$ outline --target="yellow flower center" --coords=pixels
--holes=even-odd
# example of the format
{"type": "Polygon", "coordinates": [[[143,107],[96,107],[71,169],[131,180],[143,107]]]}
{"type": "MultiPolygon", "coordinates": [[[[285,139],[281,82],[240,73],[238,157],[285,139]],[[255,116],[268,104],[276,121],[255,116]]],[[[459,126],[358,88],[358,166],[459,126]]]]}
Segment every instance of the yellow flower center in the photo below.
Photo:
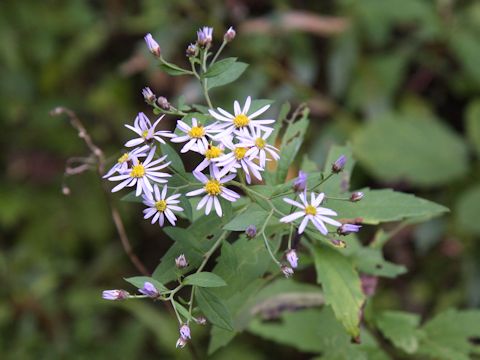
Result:
{"type": "Polygon", "coordinates": [[[214,179],[207,181],[207,183],[205,185],[205,190],[208,194],[214,196],[218,196],[221,192],[221,188],[220,190],[221,185],[219,181],[214,179]]]}
{"type": "Polygon", "coordinates": [[[255,144],[257,148],[262,149],[266,146],[266,142],[262,137],[261,139],[260,137],[255,140],[255,144]]]}
{"type": "Polygon", "coordinates": [[[247,116],[243,114],[240,114],[234,117],[233,122],[236,128],[240,128],[249,125],[250,121],[250,120],[247,116]]]}
{"type": "Polygon", "coordinates": [[[166,210],[167,206],[167,204],[165,200],[160,200],[155,203],[155,208],[160,212],[164,212],[166,210]]]}
{"type": "Polygon", "coordinates": [[[129,155],[128,153],[124,153],[121,157],[118,158],[117,162],[119,163],[123,163],[127,161],[128,161],[129,155]]]}
{"type": "Polygon", "coordinates": [[[136,178],[140,178],[144,176],[145,174],[145,169],[142,163],[140,163],[138,164],[133,166],[130,175],[130,177],[136,178]]]}
{"type": "Polygon", "coordinates": [[[311,205],[307,205],[305,208],[305,214],[307,215],[311,215],[315,216],[317,213],[317,211],[315,207],[311,205]]]}
{"type": "Polygon", "coordinates": [[[145,139],[146,139],[149,133],[149,132],[148,130],[144,130],[142,133],[142,138],[145,139]]]}
{"type": "Polygon", "coordinates": [[[222,153],[222,149],[220,148],[215,146],[209,145],[209,146],[205,153],[205,158],[210,159],[219,157],[222,153]]]}
{"type": "Polygon", "coordinates": [[[188,134],[191,138],[200,138],[204,136],[205,135],[205,131],[203,126],[195,126],[197,127],[192,127],[188,134]]]}
{"type": "Polygon", "coordinates": [[[236,147],[234,151],[234,155],[237,160],[239,160],[243,159],[248,149],[244,147],[236,147]]]}

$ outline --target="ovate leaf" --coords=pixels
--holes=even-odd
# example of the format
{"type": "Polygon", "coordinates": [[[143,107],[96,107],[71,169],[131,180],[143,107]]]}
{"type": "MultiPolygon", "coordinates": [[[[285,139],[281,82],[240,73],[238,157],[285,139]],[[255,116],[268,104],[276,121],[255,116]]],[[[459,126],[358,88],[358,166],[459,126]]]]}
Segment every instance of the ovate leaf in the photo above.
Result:
{"type": "Polygon", "coordinates": [[[409,354],[413,354],[417,351],[419,344],[419,333],[417,329],[420,322],[420,317],[415,314],[398,311],[384,311],[376,319],[376,324],[386,338],[387,338],[395,345],[409,354]]]}
{"type": "Polygon", "coordinates": [[[480,221],[478,221],[478,216],[480,213],[480,186],[475,186],[468,189],[460,195],[456,205],[456,209],[455,213],[456,221],[458,226],[462,231],[471,233],[476,235],[480,234],[480,221]]]}
{"type": "Polygon", "coordinates": [[[207,84],[207,88],[210,89],[228,84],[236,80],[241,76],[248,66],[248,64],[241,62],[235,62],[225,71],[218,75],[214,77],[209,78],[207,84]]]}
{"type": "Polygon", "coordinates": [[[232,57],[230,58],[226,58],[221,60],[217,62],[208,69],[202,76],[205,78],[211,78],[219,75],[226,71],[236,62],[237,58],[232,57]]]}
{"type": "Polygon", "coordinates": [[[215,325],[223,329],[233,331],[232,319],[230,314],[227,308],[221,299],[208,290],[203,288],[198,288],[196,292],[196,298],[200,309],[210,322],[215,325]]]}
{"type": "Polygon", "coordinates": [[[213,273],[209,272],[201,272],[195,273],[190,275],[186,277],[183,283],[186,285],[193,285],[203,287],[219,287],[227,285],[225,281],[219,276],[213,273]]]}

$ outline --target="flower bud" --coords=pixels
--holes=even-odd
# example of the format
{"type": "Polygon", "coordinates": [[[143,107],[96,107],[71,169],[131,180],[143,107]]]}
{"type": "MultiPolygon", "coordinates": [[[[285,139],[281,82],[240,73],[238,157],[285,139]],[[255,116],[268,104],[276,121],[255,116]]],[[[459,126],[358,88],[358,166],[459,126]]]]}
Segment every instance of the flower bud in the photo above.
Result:
{"type": "Polygon", "coordinates": [[[181,337],[177,340],[176,344],[176,348],[184,348],[187,343],[187,340],[181,337]]]}
{"type": "Polygon", "coordinates": [[[291,267],[284,265],[282,265],[281,268],[281,270],[286,278],[287,278],[291,277],[294,273],[294,271],[291,267]]]}
{"type": "Polygon", "coordinates": [[[305,171],[300,170],[298,174],[298,177],[294,180],[293,185],[293,190],[296,192],[302,192],[306,189],[307,183],[307,173],[303,172],[305,171]]]}
{"type": "Polygon", "coordinates": [[[160,46],[159,45],[154,39],[150,33],[148,33],[144,38],[147,44],[147,46],[149,50],[155,57],[160,58],[161,52],[160,46]]]}
{"type": "Polygon", "coordinates": [[[155,102],[156,98],[155,94],[152,91],[149,87],[146,87],[142,89],[142,94],[146,103],[151,105],[155,102]]]}
{"type": "Polygon", "coordinates": [[[207,27],[205,26],[197,31],[197,41],[198,45],[203,47],[208,45],[212,43],[213,37],[213,28],[211,27],[207,27]]]}
{"type": "Polygon", "coordinates": [[[341,155],[332,165],[332,169],[331,169],[333,173],[337,173],[341,172],[344,168],[347,160],[345,155],[341,155]]]}
{"type": "Polygon", "coordinates": [[[336,247],[340,248],[344,248],[346,247],[346,243],[342,240],[338,239],[332,239],[330,240],[333,246],[334,245],[336,247]]]}
{"type": "Polygon", "coordinates": [[[298,257],[296,252],[295,249],[291,249],[286,252],[285,256],[291,267],[295,269],[298,265],[298,257]]]}
{"type": "Polygon", "coordinates": [[[140,289],[139,290],[140,293],[149,296],[147,297],[155,298],[159,296],[159,292],[158,291],[153,284],[149,282],[145,282],[142,288],[140,289]]]}
{"type": "Polygon", "coordinates": [[[252,224],[253,225],[249,225],[246,229],[245,232],[248,238],[252,239],[256,237],[257,231],[256,226],[252,224]]]}
{"type": "Polygon", "coordinates": [[[186,52],[186,56],[188,57],[192,57],[197,55],[198,51],[198,46],[197,48],[196,44],[191,44],[187,47],[186,52]]]}
{"type": "Polygon", "coordinates": [[[157,102],[158,106],[162,109],[167,111],[170,110],[170,104],[166,97],[160,96],[159,98],[158,96],[157,102]]]}
{"type": "Polygon", "coordinates": [[[180,327],[179,331],[180,333],[180,337],[186,340],[191,338],[190,329],[188,325],[189,324],[184,324],[180,327]]]}
{"type": "Polygon", "coordinates": [[[200,317],[194,318],[194,320],[195,322],[200,325],[206,325],[207,321],[208,320],[204,317],[202,316],[198,316],[200,317]]]}
{"type": "Polygon", "coordinates": [[[362,192],[354,192],[351,194],[350,201],[355,202],[359,201],[364,197],[364,193],[362,192]]]}
{"type": "Polygon", "coordinates": [[[128,298],[129,294],[127,291],[123,290],[106,290],[102,292],[102,298],[106,300],[123,300],[127,298],[128,298]]]}
{"type": "Polygon", "coordinates": [[[230,27],[224,35],[224,41],[226,42],[230,42],[234,39],[236,35],[236,31],[232,28],[234,27],[230,27]]]}
{"type": "Polygon", "coordinates": [[[189,264],[184,254],[181,254],[181,255],[175,258],[175,264],[177,268],[182,269],[188,267],[189,264]]]}
{"type": "Polygon", "coordinates": [[[67,196],[70,195],[71,191],[69,187],[65,185],[62,187],[62,191],[63,195],[67,196]]]}
{"type": "Polygon", "coordinates": [[[359,231],[361,227],[360,225],[350,224],[343,224],[337,229],[337,233],[340,235],[346,235],[357,232],[359,231]]]}

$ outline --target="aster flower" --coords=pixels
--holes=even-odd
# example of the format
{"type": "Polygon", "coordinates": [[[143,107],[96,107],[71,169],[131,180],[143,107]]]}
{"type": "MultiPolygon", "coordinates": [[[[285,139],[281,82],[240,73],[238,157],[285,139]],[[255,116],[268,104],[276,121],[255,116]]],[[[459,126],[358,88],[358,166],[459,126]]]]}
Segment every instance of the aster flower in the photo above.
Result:
{"type": "Polygon", "coordinates": [[[123,300],[127,298],[128,298],[129,294],[127,291],[123,290],[104,290],[102,293],[102,298],[106,300],[123,300]]]}
{"type": "Polygon", "coordinates": [[[213,39],[213,27],[209,27],[205,26],[204,27],[198,30],[197,33],[197,42],[200,46],[204,46],[211,43],[213,39]]]}
{"type": "Polygon", "coordinates": [[[289,198],[282,199],[289,204],[300,208],[302,211],[295,212],[280,219],[280,222],[289,223],[303,217],[303,219],[299,227],[298,232],[300,235],[304,231],[309,221],[311,221],[316,228],[324,235],[328,234],[328,231],[325,225],[325,223],[338,227],[342,225],[341,223],[328,217],[329,216],[337,216],[336,212],[330,209],[326,208],[320,206],[326,194],[320,193],[317,197],[312,191],[309,203],[307,200],[307,194],[305,192],[300,194],[301,203],[298,202],[289,198]]]}
{"type": "Polygon", "coordinates": [[[134,126],[126,125],[124,126],[133,131],[141,137],[130,140],[124,145],[127,147],[133,147],[143,143],[151,144],[154,139],[161,143],[165,144],[165,141],[160,137],[173,137],[174,135],[169,131],[155,131],[156,126],[157,126],[164,116],[164,115],[158,118],[153,125],[151,123],[147,116],[141,111],[137,116],[134,122],[134,126]]]}
{"type": "Polygon", "coordinates": [[[153,190],[150,180],[158,183],[165,183],[168,181],[164,177],[169,177],[172,175],[158,171],[168,166],[170,162],[160,164],[166,159],[166,155],[156,160],[152,161],[156,148],[153,146],[144,162],[139,162],[137,158],[132,158],[132,167],[121,174],[116,176],[109,177],[108,180],[113,181],[123,181],[113,188],[111,192],[116,192],[126,187],[131,187],[136,185],[136,196],[139,196],[142,192],[147,193],[151,193],[153,190]]]}
{"type": "Polygon", "coordinates": [[[285,257],[289,263],[292,268],[297,268],[298,264],[298,256],[295,250],[296,249],[290,249],[285,253],[285,257]]]}
{"type": "Polygon", "coordinates": [[[282,272],[286,278],[289,278],[294,274],[294,270],[290,267],[282,264],[281,269],[282,272]]]}
{"type": "Polygon", "coordinates": [[[188,267],[189,264],[184,254],[182,254],[175,258],[175,264],[177,268],[182,269],[188,267]]]}
{"type": "Polygon", "coordinates": [[[293,184],[293,188],[295,192],[302,192],[306,189],[307,183],[307,178],[308,174],[301,170],[300,170],[298,174],[298,177],[294,180],[293,184]]]}
{"type": "Polygon", "coordinates": [[[179,330],[180,336],[181,338],[185,339],[189,339],[191,338],[190,329],[188,325],[189,324],[182,324],[179,330]]]}
{"type": "Polygon", "coordinates": [[[211,116],[218,120],[226,123],[226,129],[214,138],[221,140],[226,135],[230,134],[236,130],[245,131],[250,126],[260,129],[267,132],[272,131],[272,129],[265,125],[271,124],[276,121],[272,119],[266,119],[260,120],[254,119],[269,109],[270,105],[266,105],[251,114],[248,114],[251,103],[251,97],[248,96],[244,105],[243,110],[237,100],[234,103],[234,115],[233,115],[221,108],[217,107],[217,112],[212,109],[208,109],[211,116]]]}
{"type": "Polygon", "coordinates": [[[337,229],[337,233],[340,235],[348,235],[359,231],[361,227],[360,225],[350,224],[343,224],[337,229]]]}
{"type": "Polygon", "coordinates": [[[146,87],[142,89],[142,96],[143,96],[146,103],[148,104],[152,104],[155,102],[156,98],[155,94],[152,91],[149,87],[146,87]]]}
{"type": "Polygon", "coordinates": [[[172,142],[179,143],[187,142],[182,148],[180,152],[183,153],[187,152],[191,150],[202,153],[207,151],[209,144],[207,137],[213,138],[213,134],[218,128],[217,123],[205,126],[198,122],[196,118],[192,118],[192,126],[190,126],[181,120],[177,120],[177,128],[186,135],[175,135],[171,140],[172,142]]]}
{"type": "Polygon", "coordinates": [[[150,33],[148,33],[144,38],[146,42],[147,46],[149,50],[155,57],[159,58],[161,53],[161,50],[159,44],[158,44],[150,33]]]}
{"type": "Polygon", "coordinates": [[[278,154],[278,149],[271,145],[266,142],[267,138],[271,135],[271,131],[264,132],[262,136],[262,130],[259,128],[250,127],[250,133],[244,132],[238,132],[237,137],[239,142],[237,145],[249,148],[246,154],[247,157],[254,158],[259,158],[259,165],[264,169],[266,164],[267,158],[267,152],[273,160],[277,160],[281,157],[278,154]]]}
{"type": "Polygon", "coordinates": [[[224,41],[226,42],[230,42],[234,39],[236,35],[236,31],[234,30],[232,26],[230,26],[230,28],[225,32],[224,37],[224,41]]]}
{"type": "Polygon", "coordinates": [[[345,155],[341,155],[332,165],[332,172],[334,173],[338,173],[342,171],[345,166],[346,162],[347,159],[345,155]]]}
{"type": "Polygon", "coordinates": [[[186,346],[187,342],[187,340],[181,337],[177,340],[176,344],[176,348],[184,348],[186,346]]]}
{"type": "Polygon", "coordinates": [[[216,159],[223,155],[225,146],[222,143],[217,146],[210,143],[206,149],[199,151],[204,157],[201,163],[196,167],[194,171],[201,172],[206,168],[210,166],[211,167],[210,172],[219,172],[217,166],[214,161],[216,159]],[[215,166],[215,169],[211,168],[215,166]]]}
{"type": "Polygon", "coordinates": [[[143,286],[139,291],[142,294],[152,298],[155,298],[159,296],[159,293],[155,286],[151,283],[149,282],[145,282],[143,286]]]}
{"type": "Polygon", "coordinates": [[[256,237],[257,233],[257,229],[255,225],[251,224],[246,228],[245,233],[246,234],[248,238],[252,239],[256,237]]]}
{"type": "Polygon", "coordinates": [[[206,193],[197,206],[197,211],[205,207],[205,214],[208,215],[214,205],[214,207],[218,216],[222,217],[222,210],[218,195],[229,201],[234,202],[240,198],[240,195],[224,186],[225,183],[233,179],[237,175],[233,174],[223,177],[211,174],[210,179],[202,173],[194,171],[193,174],[204,186],[200,189],[192,191],[186,194],[188,196],[194,196],[206,193]]]}
{"type": "Polygon", "coordinates": [[[173,211],[183,211],[184,209],[176,204],[180,203],[178,199],[182,194],[176,194],[166,197],[168,189],[167,185],[164,186],[161,193],[156,183],[153,188],[153,193],[144,193],[143,198],[143,203],[149,207],[143,211],[144,215],[144,219],[148,219],[152,217],[151,223],[153,224],[158,221],[159,225],[164,226],[165,216],[173,227],[177,219],[173,211]]]}
{"type": "Polygon", "coordinates": [[[129,167],[132,163],[134,158],[139,158],[147,156],[147,152],[150,146],[146,145],[139,148],[136,148],[129,152],[125,153],[117,159],[117,163],[102,177],[107,178],[111,176],[116,172],[121,173],[127,171],[129,167]]]}

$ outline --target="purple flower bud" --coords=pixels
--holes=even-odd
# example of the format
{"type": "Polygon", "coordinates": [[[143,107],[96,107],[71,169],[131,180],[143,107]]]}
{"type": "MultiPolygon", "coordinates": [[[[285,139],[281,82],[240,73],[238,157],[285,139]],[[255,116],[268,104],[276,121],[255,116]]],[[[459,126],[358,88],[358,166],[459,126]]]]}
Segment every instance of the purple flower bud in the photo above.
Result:
{"type": "Polygon", "coordinates": [[[197,31],[197,41],[198,45],[203,46],[210,45],[213,39],[213,28],[211,27],[207,27],[205,26],[197,31]]]}
{"type": "Polygon", "coordinates": [[[179,330],[181,338],[185,339],[186,340],[191,338],[190,332],[190,328],[189,328],[188,324],[183,324],[180,328],[179,330]]]}
{"type": "Polygon", "coordinates": [[[177,268],[182,269],[188,267],[189,264],[184,254],[181,254],[181,255],[175,258],[175,264],[177,268]]]}
{"type": "Polygon", "coordinates": [[[160,46],[159,45],[154,39],[150,33],[148,33],[144,38],[147,44],[147,46],[149,50],[155,57],[160,58],[161,52],[160,46]]]}
{"type": "Polygon", "coordinates": [[[346,162],[347,159],[345,155],[341,155],[332,165],[332,172],[334,173],[338,173],[342,171],[344,169],[346,162]]]}
{"type": "Polygon", "coordinates": [[[338,239],[332,239],[330,240],[333,246],[334,245],[336,247],[340,248],[344,248],[346,247],[346,243],[342,240],[338,239]]]}
{"type": "Polygon", "coordinates": [[[200,325],[206,325],[207,321],[208,320],[204,317],[202,316],[198,316],[200,317],[194,318],[194,320],[195,322],[200,325]]]}
{"type": "Polygon", "coordinates": [[[295,269],[298,265],[298,259],[299,259],[295,250],[293,249],[291,249],[286,252],[285,256],[291,267],[295,269]]]}
{"type": "Polygon", "coordinates": [[[187,343],[187,340],[181,337],[177,340],[176,344],[176,348],[184,348],[187,343]]]}
{"type": "Polygon", "coordinates": [[[236,31],[232,28],[234,27],[230,27],[224,35],[224,41],[229,42],[230,42],[234,39],[236,35],[236,31]]]}
{"type": "Polygon", "coordinates": [[[364,197],[364,193],[362,192],[354,192],[351,194],[350,201],[354,202],[359,201],[364,197]]]}
{"type": "Polygon", "coordinates": [[[149,87],[146,87],[142,89],[142,94],[146,103],[151,105],[152,104],[155,102],[156,98],[155,94],[152,91],[149,87]]]}
{"type": "Polygon", "coordinates": [[[155,298],[159,296],[159,292],[158,291],[153,284],[149,282],[145,282],[142,288],[140,289],[139,290],[140,293],[149,296],[147,297],[155,298]]]}
{"type": "Polygon", "coordinates": [[[127,291],[123,290],[106,290],[102,292],[102,298],[106,300],[123,300],[127,298],[128,298],[129,294],[127,291]]]}
{"type": "Polygon", "coordinates": [[[256,226],[252,224],[253,225],[249,225],[246,229],[245,232],[248,238],[252,239],[256,237],[257,231],[256,226]]]}
{"type": "Polygon", "coordinates": [[[307,178],[308,174],[301,170],[300,170],[298,174],[298,177],[294,180],[293,184],[293,188],[295,192],[303,192],[305,189],[307,185],[307,178]]]}
{"type": "Polygon", "coordinates": [[[186,52],[186,56],[189,57],[196,56],[198,51],[197,45],[195,44],[191,44],[187,47],[186,52]]]}
{"type": "Polygon", "coordinates": [[[287,278],[291,277],[294,273],[294,271],[291,267],[284,265],[282,265],[281,268],[281,270],[286,278],[287,278]]]}
{"type": "Polygon", "coordinates": [[[346,235],[357,232],[359,231],[361,227],[360,225],[350,224],[343,224],[337,229],[337,233],[340,235],[346,235]]]}
{"type": "Polygon", "coordinates": [[[158,104],[160,108],[167,111],[170,110],[170,104],[166,97],[160,96],[157,100],[157,104],[158,104]]]}
{"type": "Polygon", "coordinates": [[[360,278],[361,278],[361,284],[363,293],[368,297],[373,296],[375,293],[377,286],[378,282],[378,278],[375,276],[368,275],[362,274],[360,278]]]}

